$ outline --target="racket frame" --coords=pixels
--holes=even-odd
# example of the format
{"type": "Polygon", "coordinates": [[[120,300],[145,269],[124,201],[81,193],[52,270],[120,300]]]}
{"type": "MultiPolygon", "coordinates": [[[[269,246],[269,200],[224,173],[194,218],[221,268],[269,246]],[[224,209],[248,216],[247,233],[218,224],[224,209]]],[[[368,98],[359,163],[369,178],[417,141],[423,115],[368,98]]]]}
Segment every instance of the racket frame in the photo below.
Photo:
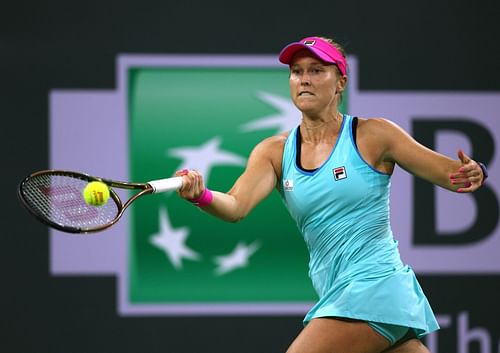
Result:
{"type": "Polygon", "coordinates": [[[115,224],[120,219],[124,212],[135,200],[144,195],[156,192],[163,192],[179,188],[182,184],[182,178],[178,177],[162,179],[146,183],[126,182],[102,178],[79,172],[64,170],[49,169],[36,172],[27,176],[19,183],[18,190],[18,197],[25,208],[39,221],[51,227],[67,233],[80,234],[94,233],[105,230],[115,224]],[[31,207],[24,194],[24,185],[31,179],[43,175],[52,175],[67,176],[89,182],[94,181],[104,182],[110,188],[110,196],[117,207],[118,211],[114,219],[103,225],[91,228],[79,228],[63,225],[52,221],[42,215],[31,207]],[[129,190],[141,190],[133,195],[124,203],[123,203],[118,195],[113,188],[129,190]],[[155,188],[159,185],[160,189],[155,188]]]}

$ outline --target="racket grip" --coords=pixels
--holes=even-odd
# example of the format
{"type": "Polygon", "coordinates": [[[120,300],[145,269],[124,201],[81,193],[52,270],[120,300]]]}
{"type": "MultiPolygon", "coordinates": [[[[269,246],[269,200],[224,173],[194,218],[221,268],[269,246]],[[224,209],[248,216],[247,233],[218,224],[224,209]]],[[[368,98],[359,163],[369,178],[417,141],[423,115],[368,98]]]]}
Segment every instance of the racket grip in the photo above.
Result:
{"type": "Polygon", "coordinates": [[[182,185],[182,177],[171,177],[173,178],[169,178],[151,181],[148,183],[153,189],[153,193],[158,193],[170,191],[179,189],[182,185]]]}

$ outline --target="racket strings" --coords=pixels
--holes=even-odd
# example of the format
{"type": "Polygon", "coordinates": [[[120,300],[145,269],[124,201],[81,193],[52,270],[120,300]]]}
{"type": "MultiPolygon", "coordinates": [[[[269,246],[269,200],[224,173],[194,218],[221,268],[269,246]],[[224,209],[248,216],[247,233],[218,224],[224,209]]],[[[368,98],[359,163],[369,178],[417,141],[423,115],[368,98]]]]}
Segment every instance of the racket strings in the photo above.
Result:
{"type": "Polygon", "coordinates": [[[33,177],[25,181],[22,187],[22,193],[25,200],[29,205],[33,211],[50,222],[54,223],[63,227],[69,227],[77,229],[92,229],[108,224],[114,220],[119,212],[119,208],[112,197],[105,205],[98,207],[87,205],[83,199],[82,192],[89,181],[66,175],[54,175],[46,174],[33,177]]]}

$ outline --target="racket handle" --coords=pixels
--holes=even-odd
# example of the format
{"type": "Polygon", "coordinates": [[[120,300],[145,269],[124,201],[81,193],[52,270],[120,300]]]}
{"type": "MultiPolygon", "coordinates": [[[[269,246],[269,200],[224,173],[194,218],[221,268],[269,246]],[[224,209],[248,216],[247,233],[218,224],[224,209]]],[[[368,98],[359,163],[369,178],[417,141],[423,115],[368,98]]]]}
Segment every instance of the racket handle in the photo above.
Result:
{"type": "Polygon", "coordinates": [[[153,193],[158,193],[170,191],[179,189],[182,185],[182,177],[173,177],[171,178],[161,179],[148,182],[148,183],[153,189],[153,193]]]}

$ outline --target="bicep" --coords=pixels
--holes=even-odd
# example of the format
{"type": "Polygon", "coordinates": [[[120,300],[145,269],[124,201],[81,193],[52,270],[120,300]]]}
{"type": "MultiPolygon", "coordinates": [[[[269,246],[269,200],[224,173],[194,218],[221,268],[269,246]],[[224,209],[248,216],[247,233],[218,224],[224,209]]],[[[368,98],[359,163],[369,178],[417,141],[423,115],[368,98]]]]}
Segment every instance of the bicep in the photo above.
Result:
{"type": "Polygon", "coordinates": [[[272,146],[269,146],[266,142],[257,146],[252,152],[247,163],[245,171],[237,180],[233,186],[228,192],[229,195],[233,196],[240,214],[244,217],[261,201],[270,194],[277,184],[277,178],[273,156],[272,146]]]}
{"type": "Polygon", "coordinates": [[[443,187],[452,190],[453,186],[450,181],[449,176],[451,173],[460,167],[460,162],[452,159],[435,151],[421,144],[405,131],[394,123],[388,122],[384,134],[384,138],[387,144],[386,157],[407,171],[416,176],[443,187]]]}

